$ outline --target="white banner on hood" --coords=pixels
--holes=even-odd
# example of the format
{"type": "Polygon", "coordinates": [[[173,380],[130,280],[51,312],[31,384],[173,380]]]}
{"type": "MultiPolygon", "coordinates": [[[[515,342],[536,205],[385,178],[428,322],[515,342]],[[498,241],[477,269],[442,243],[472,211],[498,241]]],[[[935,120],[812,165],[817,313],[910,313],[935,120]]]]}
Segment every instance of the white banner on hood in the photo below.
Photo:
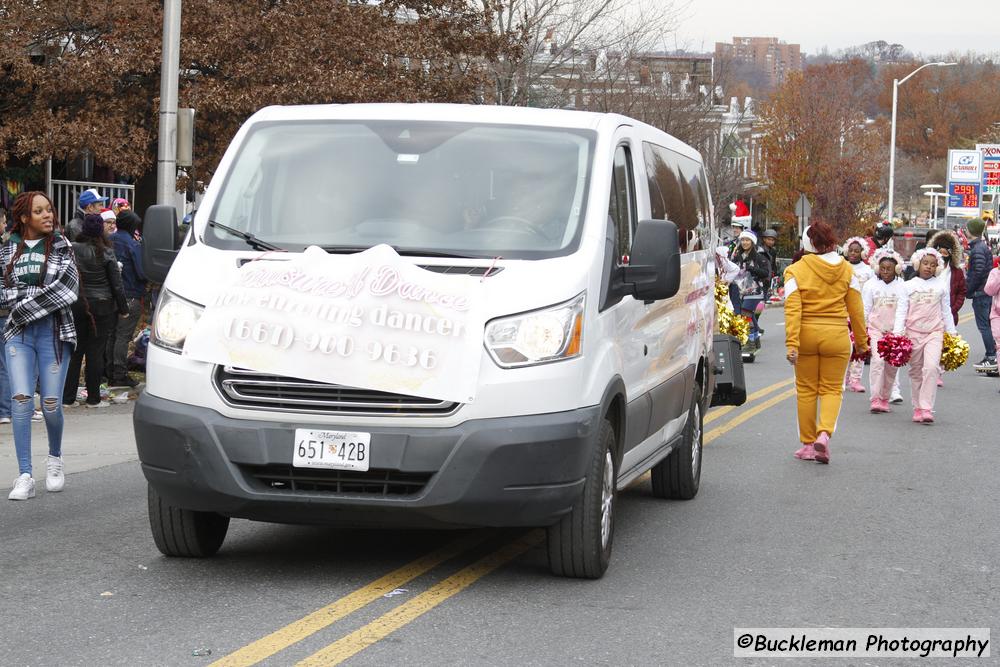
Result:
{"type": "Polygon", "coordinates": [[[185,344],[183,354],[193,359],[282,376],[433,399],[466,403],[474,401],[483,346],[484,326],[482,284],[478,278],[437,274],[404,261],[390,246],[381,245],[353,255],[336,255],[313,246],[291,260],[249,262],[240,268],[236,281],[217,290],[185,344]]]}

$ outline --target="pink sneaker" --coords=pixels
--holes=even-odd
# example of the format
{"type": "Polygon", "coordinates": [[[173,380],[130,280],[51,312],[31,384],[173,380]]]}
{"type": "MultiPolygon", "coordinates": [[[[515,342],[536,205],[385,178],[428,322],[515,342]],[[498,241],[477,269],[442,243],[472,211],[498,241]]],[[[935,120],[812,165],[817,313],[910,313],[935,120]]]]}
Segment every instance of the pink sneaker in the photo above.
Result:
{"type": "Polygon", "coordinates": [[[857,393],[865,393],[865,389],[863,385],[857,380],[853,380],[848,383],[847,388],[851,391],[857,393]]]}
{"type": "Polygon", "coordinates": [[[821,432],[818,436],[813,446],[815,453],[814,460],[819,463],[828,464],[830,460],[830,452],[829,443],[830,437],[826,432],[821,432]]]}
{"type": "Polygon", "coordinates": [[[881,399],[872,399],[870,406],[870,411],[875,414],[884,413],[888,413],[891,411],[888,404],[888,401],[881,399]]]}
{"type": "Polygon", "coordinates": [[[922,410],[922,422],[925,424],[930,424],[934,423],[934,419],[933,414],[931,410],[922,410]]]}
{"type": "Polygon", "coordinates": [[[801,460],[815,460],[815,452],[812,444],[803,444],[802,447],[793,454],[794,457],[801,460]]]}
{"type": "Polygon", "coordinates": [[[939,378],[937,381],[937,387],[943,387],[944,385],[943,380],[939,378]]]}
{"type": "Polygon", "coordinates": [[[923,423],[923,410],[919,409],[915,409],[913,413],[912,421],[916,423],[923,423]]]}

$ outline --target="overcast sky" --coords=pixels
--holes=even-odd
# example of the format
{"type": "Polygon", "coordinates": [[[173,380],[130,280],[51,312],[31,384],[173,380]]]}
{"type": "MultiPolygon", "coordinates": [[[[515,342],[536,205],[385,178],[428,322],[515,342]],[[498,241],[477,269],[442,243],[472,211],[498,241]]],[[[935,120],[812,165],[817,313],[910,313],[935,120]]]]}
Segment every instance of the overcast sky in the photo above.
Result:
{"type": "Polygon", "coordinates": [[[958,0],[952,3],[933,0],[748,0],[691,0],[677,35],[678,47],[698,51],[714,51],[715,41],[731,41],[733,36],[773,36],[788,42],[801,44],[804,53],[815,54],[825,45],[832,51],[877,40],[901,44],[909,51],[925,55],[972,51],[985,54],[1000,52],[1000,0],[958,0]]]}

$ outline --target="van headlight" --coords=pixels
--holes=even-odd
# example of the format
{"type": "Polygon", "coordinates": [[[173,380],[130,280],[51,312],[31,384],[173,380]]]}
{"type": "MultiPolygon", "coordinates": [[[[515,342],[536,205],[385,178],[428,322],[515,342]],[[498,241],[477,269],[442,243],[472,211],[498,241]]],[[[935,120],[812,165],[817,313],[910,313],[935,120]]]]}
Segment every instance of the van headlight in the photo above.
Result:
{"type": "Polygon", "coordinates": [[[178,354],[182,352],[185,341],[204,311],[204,307],[184,299],[164,289],[160,295],[155,314],[151,331],[151,342],[159,347],[178,354]]]}
{"type": "Polygon", "coordinates": [[[582,342],[585,292],[570,301],[538,310],[514,316],[495,319],[487,324],[485,340],[486,347],[497,366],[505,368],[513,368],[569,359],[579,356],[582,351],[582,342]]]}

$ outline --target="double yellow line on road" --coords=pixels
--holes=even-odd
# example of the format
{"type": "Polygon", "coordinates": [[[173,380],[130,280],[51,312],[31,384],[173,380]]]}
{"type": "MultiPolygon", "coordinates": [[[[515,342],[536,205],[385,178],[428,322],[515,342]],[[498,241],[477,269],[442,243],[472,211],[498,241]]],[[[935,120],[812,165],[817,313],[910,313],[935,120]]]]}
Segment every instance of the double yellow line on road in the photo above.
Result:
{"type": "MultiPolygon", "coordinates": [[[[248,667],[264,660],[328,627],[443,564],[482,545],[488,538],[488,530],[473,532],[451,542],[391,572],[320,609],[265,636],[212,663],[209,667],[248,667]]],[[[299,667],[312,667],[336,665],[383,639],[464,590],[485,576],[528,551],[543,541],[545,532],[535,528],[451,575],[397,607],[316,652],[298,663],[299,667]]],[[[705,445],[794,394],[794,387],[742,412],[732,419],[704,434],[705,445]]],[[[794,380],[786,379],[748,395],[747,405],[791,384],[794,380]]],[[[735,409],[728,406],[710,411],[704,418],[704,424],[715,422],[735,409]]]]}

